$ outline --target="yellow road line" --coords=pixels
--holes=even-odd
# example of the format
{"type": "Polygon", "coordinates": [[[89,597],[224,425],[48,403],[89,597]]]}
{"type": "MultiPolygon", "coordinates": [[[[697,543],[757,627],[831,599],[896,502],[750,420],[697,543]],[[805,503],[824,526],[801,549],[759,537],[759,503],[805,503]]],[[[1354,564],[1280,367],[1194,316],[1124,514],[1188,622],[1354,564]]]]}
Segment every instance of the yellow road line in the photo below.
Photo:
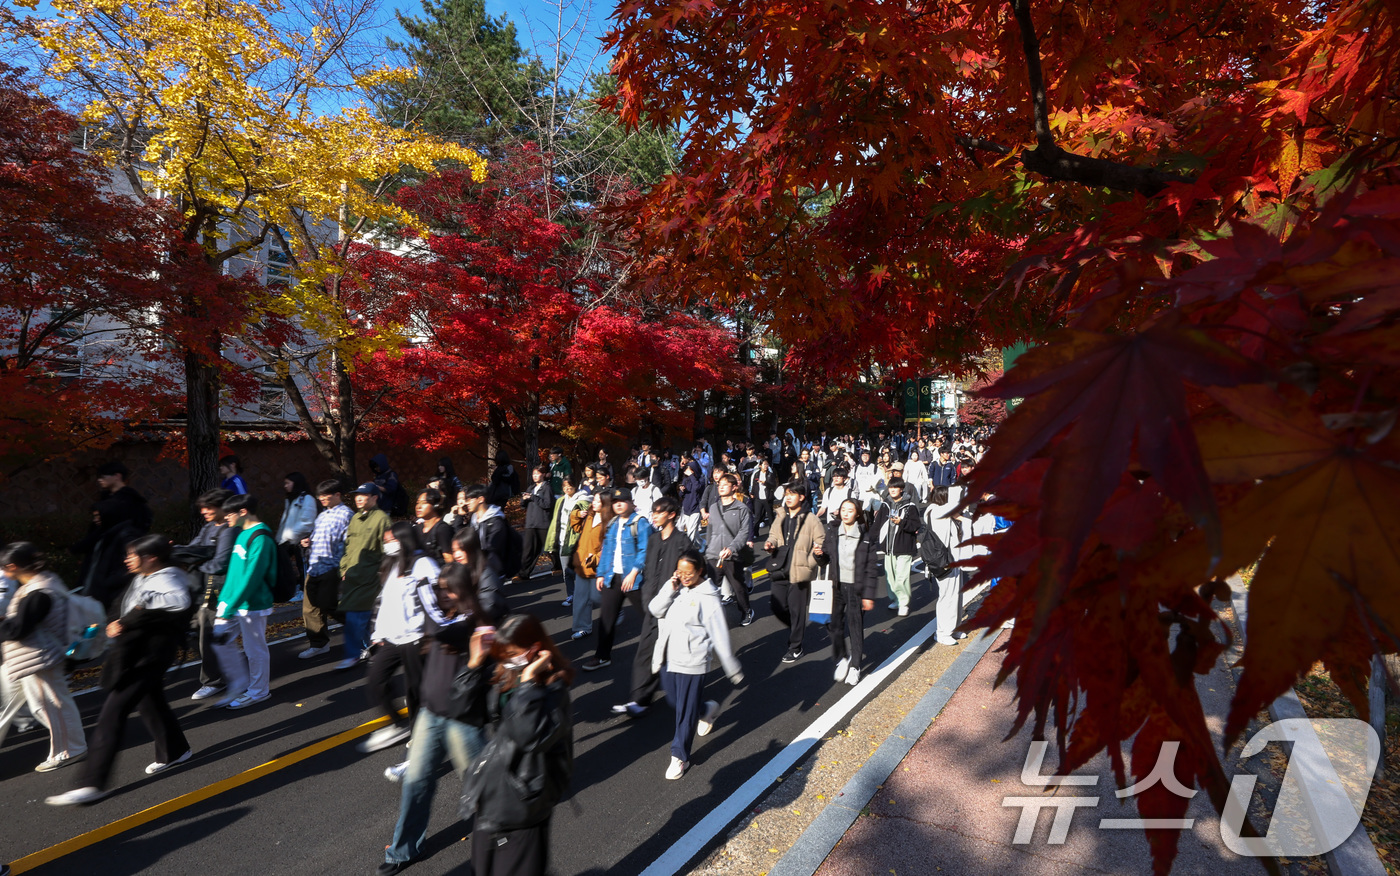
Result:
{"type": "Polygon", "coordinates": [[[380,717],[230,777],[164,802],[11,862],[13,874],[21,874],[74,852],[103,841],[167,815],[253,781],[300,762],[371,732],[387,723],[388,717],[380,717]]]}

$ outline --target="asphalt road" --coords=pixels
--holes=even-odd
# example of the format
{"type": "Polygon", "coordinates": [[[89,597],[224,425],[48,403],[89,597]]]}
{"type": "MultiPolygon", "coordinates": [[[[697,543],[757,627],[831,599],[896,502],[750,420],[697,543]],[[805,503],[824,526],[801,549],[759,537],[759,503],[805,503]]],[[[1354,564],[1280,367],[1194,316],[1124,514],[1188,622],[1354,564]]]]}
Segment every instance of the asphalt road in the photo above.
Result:
{"type": "MultiPolygon", "coordinates": [[[[396,821],[399,786],[384,779],[383,770],[404,756],[400,748],[362,756],[352,740],[232,788],[229,778],[352,729],[375,717],[367,702],[362,671],[335,672],[339,636],[331,654],[308,662],[296,659],[302,640],[273,644],[273,699],[249,710],[231,713],[188,700],[197,685],[196,667],[174,672],[168,689],[196,756],[187,766],[150,778],[143,771],[154,755],[145,730],[133,714],[114,778],[115,794],[92,807],[54,809],[42,799],[70,788],[77,777],[73,767],[44,775],[31,770],[48,752],[43,729],[10,736],[0,754],[0,860],[13,860],[81,836],[64,855],[27,872],[56,876],[143,874],[372,874],[396,821]],[[149,808],[201,790],[173,811],[119,832],[110,825],[149,808]]],[[[639,620],[629,607],[610,668],[580,675],[574,692],[576,764],[572,800],[559,806],[553,819],[552,872],[564,876],[638,873],[851,688],[833,682],[828,637],[820,627],[808,627],[806,656],[792,665],[781,665],[785,637],[768,607],[768,589],[760,577],[752,597],[759,619],[751,626],[730,631],[747,680],[737,688],[713,670],[706,691],[725,705],[713,734],[697,742],[688,774],[679,781],[665,781],[674,714],[662,699],[640,720],[611,715],[610,705],[626,700],[639,620]]],[[[416,876],[469,872],[467,833],[456,814],[459,780],[444,768],[424,859],[408,871],[416,876]]],[[[875,667],[933,617],[933,593],[919,579],[909,617],[896,618],[881,599],[866,620],[866,668],[875,667]]],[[[542,578],[510,592],[511,610],[536,612],[576,662],[592,654],[592,638],[571,642],[560,578],[542,578]]],[[[101,693],[78,697],[89,729],[101,704],[101,693]]]]}

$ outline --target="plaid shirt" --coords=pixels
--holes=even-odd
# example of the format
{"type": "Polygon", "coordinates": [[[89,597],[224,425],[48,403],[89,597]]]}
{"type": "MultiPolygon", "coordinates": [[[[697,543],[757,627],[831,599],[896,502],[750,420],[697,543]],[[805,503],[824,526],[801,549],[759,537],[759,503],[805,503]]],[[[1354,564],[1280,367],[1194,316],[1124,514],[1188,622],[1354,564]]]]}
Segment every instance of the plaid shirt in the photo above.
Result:
{"type": "Polygon", "coordinates": [[[320,575],[338,569],[345,548],[347,527],[354,512],[347,506],[343,504],[326,510],[317,516],[310,538],[311,543],[308,564],[308,575],[320,575]]]}

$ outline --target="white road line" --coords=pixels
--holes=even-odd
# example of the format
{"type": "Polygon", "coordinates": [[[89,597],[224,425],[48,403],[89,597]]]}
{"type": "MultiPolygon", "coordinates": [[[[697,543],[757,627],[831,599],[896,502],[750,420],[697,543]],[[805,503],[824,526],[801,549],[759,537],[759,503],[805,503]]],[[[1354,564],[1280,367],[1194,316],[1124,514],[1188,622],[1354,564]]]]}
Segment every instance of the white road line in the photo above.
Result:
{"type": "MultiPolygon", "coordinates": [[[[716,835],[750,809],[754,802],[782,776],[793,767],[835,726],[861,705],[863,701],[936,632],[936,619],[931,619],[926,625],[834,705],[825,712],[728,798],[713,809],[705,817],[642,872],[642,876],[673,876],[693,860],[716,835]]],[[[970,602],[973,593],[966,596],[970,602]]]]}

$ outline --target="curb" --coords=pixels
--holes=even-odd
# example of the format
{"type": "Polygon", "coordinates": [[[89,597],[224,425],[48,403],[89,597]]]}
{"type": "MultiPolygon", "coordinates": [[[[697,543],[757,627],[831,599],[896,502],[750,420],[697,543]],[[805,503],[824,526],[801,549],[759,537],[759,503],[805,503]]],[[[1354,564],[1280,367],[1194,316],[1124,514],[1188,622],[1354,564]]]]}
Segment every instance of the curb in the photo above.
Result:
{"type": "MultiPolygon", "coordinates": [[[[1359,822],[1350,836],[1339,846],[1323,855],[1333,876],[1386,876],[1386,870],[1375,849],[1364,823],[1359,822]]],[[[1308,716],[1302,706],[1292,687],[1268,707],[1269,716],[1275,721],[1293,718],[1307,720],[1308,716]]],[[[1234,575],[1229,581],[1232,592],[1231,600],[1242,643],[1245,639],[1247,608],[1242,579],[1234,575]]],[[[1309,799],[1307,805],[1315,810],[1315,804],[1309,799]]],[[[1305,795],[1307,788],[1300,788],[1305,795]]]]}
{"type": "Polygon", "coordinates": [[[812,876],[855,822],[881,785],[885,783],[1001,634],[999,629],[992,634],[984,631],[969,644],[844,787],[836,799],[829,803],[770,871],[767,876],[812,876]]]}

